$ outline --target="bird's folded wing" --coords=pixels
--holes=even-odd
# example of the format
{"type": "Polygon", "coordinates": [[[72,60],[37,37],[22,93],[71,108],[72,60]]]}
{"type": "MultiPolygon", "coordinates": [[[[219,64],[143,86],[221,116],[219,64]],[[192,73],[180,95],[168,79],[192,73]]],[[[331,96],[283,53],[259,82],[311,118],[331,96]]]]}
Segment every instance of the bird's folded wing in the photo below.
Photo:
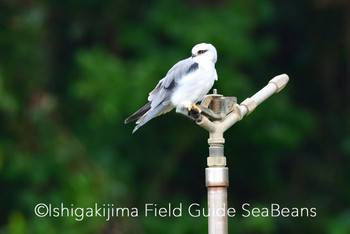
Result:
{"type": "Polygon", "coordinates": [[[177,63],[171,68],[163,79],[159,81],[159,82],[155,88],[152,92],[150,92],[148,99],[152,103],[152,107],[155,107],[164,102],[167,102],[170,98],[172,94],[174,89],[178,84],[181,79],[185,76],[191,73],[196,71],[199,67],[197,63],[190,58],[186,58],[188,59],[182,60],[177,63]]]}

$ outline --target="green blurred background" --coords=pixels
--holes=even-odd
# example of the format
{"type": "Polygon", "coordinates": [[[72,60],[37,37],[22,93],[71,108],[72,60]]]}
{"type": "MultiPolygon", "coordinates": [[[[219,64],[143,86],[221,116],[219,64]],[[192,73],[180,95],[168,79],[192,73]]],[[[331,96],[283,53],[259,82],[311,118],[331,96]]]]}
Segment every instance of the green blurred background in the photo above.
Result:
{"type": "Polygon", "coordinates": [[[260,89],[275,75],[286,73],[290,76],[290,82],[284,91],[271,97],[253,113],[226,133],[225,153],[230,171],[229,204],[237,208],[246,202],[261,207],[276,203],[286,207],[317,207],[317,218],[229,218],[229,233],[350,233],[350,99],[350,2],[345,0],[284,1],[270,0],[205,1],[195,0],[185,1],[163,0],[134,1],[64,0],[1,0],[0,8],[0,233],[207,233],[207,218],[161,218],[157,217],[117,218],[107,221],[102,218],[86,218],[80,222],[71,217],[55,218],[39,218],[34,215],[34,206],[41,202],[58,206],[63,203],[68,207],[91,207],[94,203],[113,204],[117,207],[137,207],[141,210],[145,203],[156,203],[161,205],[197,202],[206,206],[206,190],[204,182],[204,170],[208,153],[207,132],[175,112],[156,118],[132,135],[133,124],[124,125],[123,120],[144,104],[148,94],[174,63],[189,56],[191,48],[197,43],[208,42],[216,46],[218,53],[217,68],[219,79],[214,86],[221,94],[237,97],[239,103],[260,89]]]}

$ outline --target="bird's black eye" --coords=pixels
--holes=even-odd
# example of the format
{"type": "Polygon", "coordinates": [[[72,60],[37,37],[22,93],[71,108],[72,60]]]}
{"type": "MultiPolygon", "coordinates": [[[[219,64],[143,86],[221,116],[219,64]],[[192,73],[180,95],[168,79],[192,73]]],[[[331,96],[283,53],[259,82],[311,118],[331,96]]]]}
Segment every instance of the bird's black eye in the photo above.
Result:
{"type": "Polygon", "coordinates": [[[203,54],[208,50],[200,50],[199,49],[198,54],[203,54]]]}

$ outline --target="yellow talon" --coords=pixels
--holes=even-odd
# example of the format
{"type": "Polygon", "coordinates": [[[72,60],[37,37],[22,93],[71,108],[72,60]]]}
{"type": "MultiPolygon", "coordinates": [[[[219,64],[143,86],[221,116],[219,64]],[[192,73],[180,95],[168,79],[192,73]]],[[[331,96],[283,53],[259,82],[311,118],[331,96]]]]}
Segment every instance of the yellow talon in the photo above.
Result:
{"type": "Polygon", "coordinates": [[[201,113],[202,112],[200,108],[194,104],[192,104],[191,107],[188,108],[189,113],[192,109],[194,109],[199,113],[201,113]]]}
{"type": "Polygon", "coordinates": [[[193,108],[197,110],[199,114],[200,113],[202,112],[200,108],[197,106],[195,104],[193,108]]]}

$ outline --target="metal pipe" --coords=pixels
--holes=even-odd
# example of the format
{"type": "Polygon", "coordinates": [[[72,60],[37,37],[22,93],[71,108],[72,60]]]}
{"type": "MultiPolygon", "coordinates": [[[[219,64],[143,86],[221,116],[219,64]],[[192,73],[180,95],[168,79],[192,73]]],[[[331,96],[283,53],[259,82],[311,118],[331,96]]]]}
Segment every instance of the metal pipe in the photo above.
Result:
{"type": "Polygon", "coordinates": [[[271,83],[270,83],[267,85],[262,89],[251,97],[256,103],[256,105],[258,105],[260,104],[270,96],[275,93],[277,89],[275,85],[271,83]]]}
{"type": "Polygon", "coordinates": [[[247,114],[249,114],[253,111],[254,111],[256,107],[272,95],[272,94],[280,92],[286,85],[288,83],[289,79],[288,75],[284,74],[277,76],[270,80],[268,84],[250,98],[248,98],[242,102],[240,106],[245,106],[247,109],[247,114]]]}
{"type": "MultiPolygon", "coordinates": [[[[206,183],[208,199],[208,210],[209,214],[208,219],[208,234],[228,234],[228,219],[226,211],[227,209],[227,188],[229,184],[228,173],[228,169],[226,166],[226,158],[224,155],[224,144],[225,140],[223,137],[223,133],[220,129],[216,129],[217,131],[210,132],[210,138],[208,139],[209,149],[209,156],[207,159],[207,164],[208,166],[205,171],[206,177],[206,183]]],[[[216,127],[218,123],[214,122],[216,127]]]]}
{"type": "Polygon", "coordinates": [[[209,212],[208,220],[208,234],[227,234],[228,232],[227,201],[227,188],[229,183],[228,178],[228,167],[210,167],[206,169],[206,185],[208,189],[208,214],[209,212]]]}

